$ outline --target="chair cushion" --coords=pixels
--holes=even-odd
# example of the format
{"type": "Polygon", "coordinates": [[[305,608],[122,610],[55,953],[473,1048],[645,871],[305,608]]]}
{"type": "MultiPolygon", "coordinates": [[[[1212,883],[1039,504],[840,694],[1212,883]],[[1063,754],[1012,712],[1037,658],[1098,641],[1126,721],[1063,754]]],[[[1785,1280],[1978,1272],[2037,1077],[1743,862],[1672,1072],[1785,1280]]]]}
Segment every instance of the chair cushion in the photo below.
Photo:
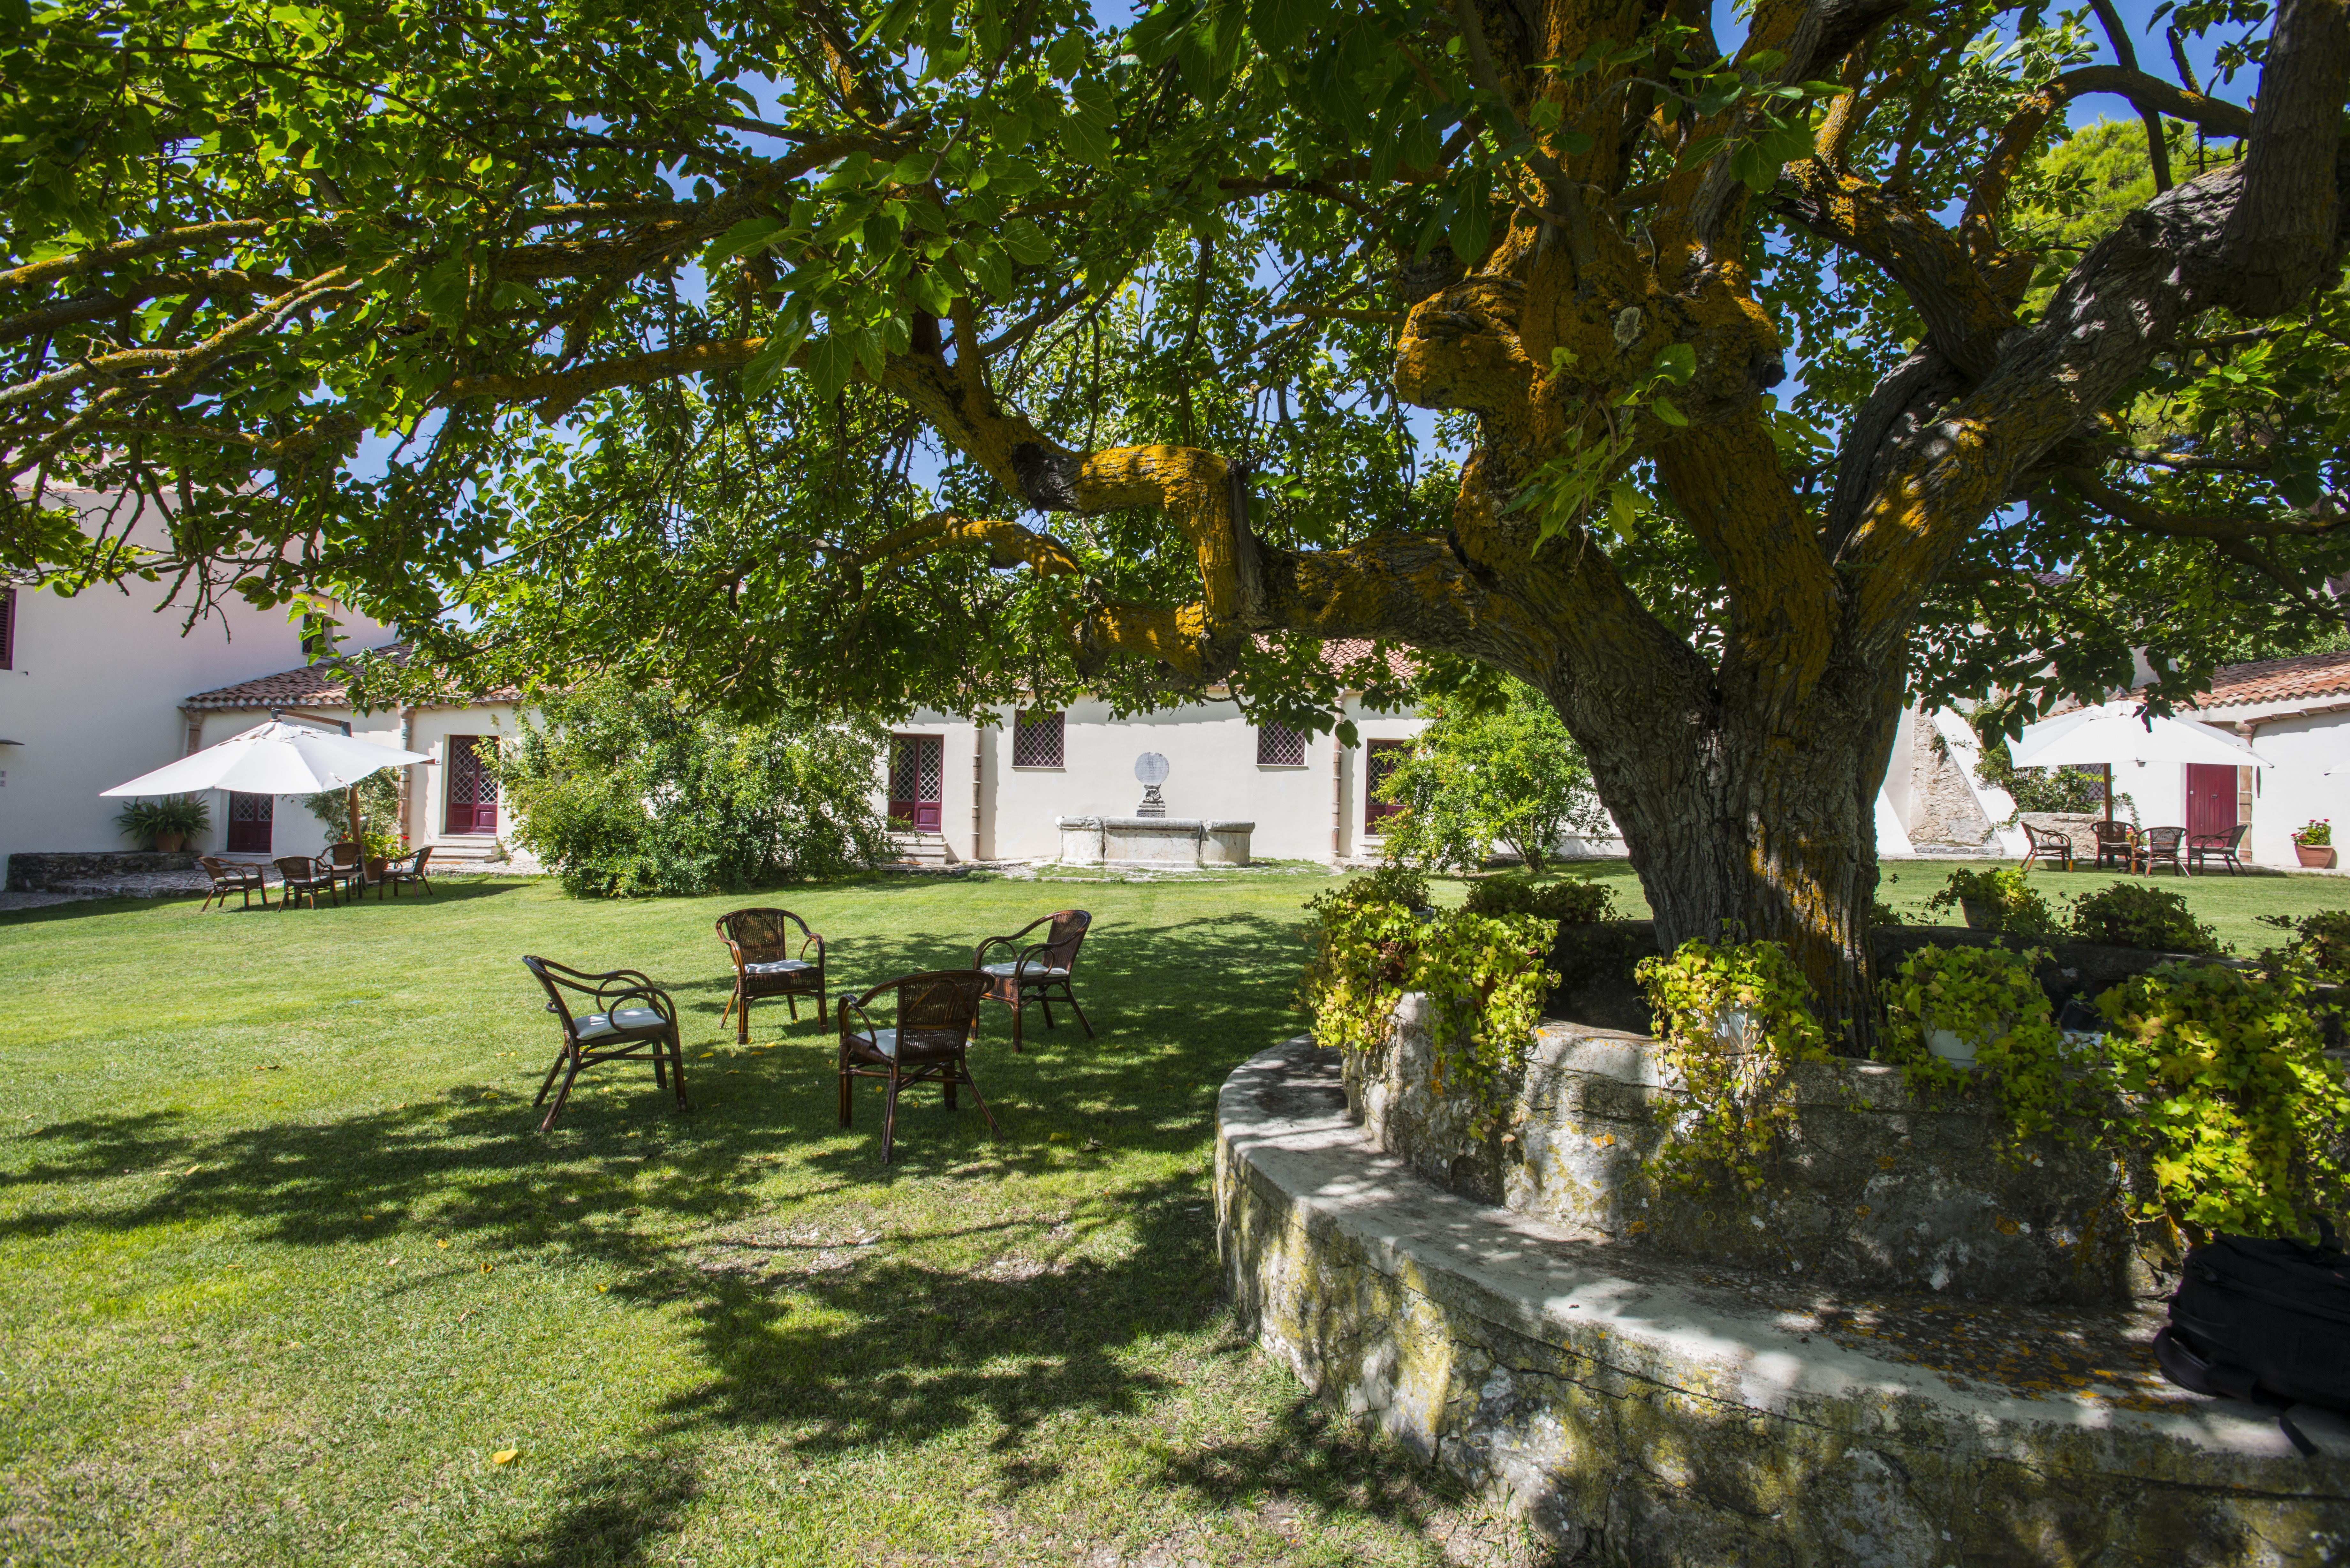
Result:
{"type": "MultiPolygon", "coordinates": [[[[1029,962],[1020,969],[1019,978],[1025,980],[1040,980],[1066,977],[1070,972],[1067,968],[1049,966],[1040,962],[1029,962]]],[[[1007,961],[982,965],[982,971],[994,978],[1007,978],[1013,975],[1015,962],[1007,961]]]]}
{"type": "Polygon", "coordinates": [[[798,959],[784,959],[765,962],[747,963],[743,966],[743,972],[750,976],[769,977],[790,974],[801,971],[814,971],[816,965],[798,959]]]}
{"type": "Polygon", "coordinates": [[[669,1025],[657,1010],[638,1007],[619,1009],[615,1014],[593,1013],[577,1019],[577,1038],[583,1044],[608,1038],[622,1038],[664,1033],[669,1025]]]}

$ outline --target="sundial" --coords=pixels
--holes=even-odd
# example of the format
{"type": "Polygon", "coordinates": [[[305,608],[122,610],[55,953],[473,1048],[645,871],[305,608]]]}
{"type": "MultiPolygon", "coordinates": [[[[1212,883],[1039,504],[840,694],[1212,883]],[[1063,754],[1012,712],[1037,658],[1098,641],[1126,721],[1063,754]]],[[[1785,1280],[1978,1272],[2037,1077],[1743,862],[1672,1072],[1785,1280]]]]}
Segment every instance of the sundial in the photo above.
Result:
{"type": "Polygon", "coordinates": [[[1145,786],[1144,798],[1137,809],[1137,816],[1163,817],[1166,814],[1166,806],[1159,794],[1159,786],[1170,774],[1170,766],[1165,755],[1153,752],[1146,752],[1138,757],[1134,770],[1135,778],[1145,786]]]}

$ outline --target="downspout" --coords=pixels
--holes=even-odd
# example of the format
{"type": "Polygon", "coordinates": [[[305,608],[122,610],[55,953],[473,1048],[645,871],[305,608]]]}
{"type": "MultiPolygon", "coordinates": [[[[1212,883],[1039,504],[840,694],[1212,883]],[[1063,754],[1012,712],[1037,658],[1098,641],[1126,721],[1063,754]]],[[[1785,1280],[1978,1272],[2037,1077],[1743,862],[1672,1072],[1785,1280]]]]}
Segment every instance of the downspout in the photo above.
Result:
{"type": "MultiPolygon", "coordinates": [[[[399,831],[404,845],[413,841],[411,803],[414,787],[416,764],[411,763],[402,768],[402,785],[400,795],[398,816],[399,831]]],[[[416,710],[413,704],[401,704],[400,709],[400,750],[412,752],[413,721],[416,710]]]]}
{"type": "Polygon", "coordinates": [[[1333,760],[1332,834],[1331,847],[1334,868],[1343,860],[1343,833],[1345,794],[1343,773],[1343,760],[1346,749],[1335,728],[1332,732],[1333,760]]]}
{"type": "Polygon", "coordinates": [[[983,857],[981,840],[984,728],[974,714],[972,721],[973,733],[973,760],[971,817],[971,838],[972,858],[975,861],[983,857]]]}

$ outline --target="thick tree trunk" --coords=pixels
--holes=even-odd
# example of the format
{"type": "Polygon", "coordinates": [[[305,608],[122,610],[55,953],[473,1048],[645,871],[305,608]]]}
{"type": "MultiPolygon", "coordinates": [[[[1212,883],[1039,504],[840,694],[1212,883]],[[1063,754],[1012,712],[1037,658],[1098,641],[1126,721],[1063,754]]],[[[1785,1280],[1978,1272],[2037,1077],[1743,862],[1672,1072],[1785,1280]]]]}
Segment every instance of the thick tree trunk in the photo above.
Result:
{"type": "Polygon", "coordinates": [[[1656,919],[1659,945],[1668,951],[1689,940],[1769,940],[1785,943],[1813,982],[1817,1008],[1838,1051],[1866,1056],[1877,1035],[1866,919],[1877,881],[1874,807],[1901,710],[1902,682],[1846,665],[1791,706],[1723,702],[1715,690],[1695,692],[1679,707],[1628,724],[1620,711],[1609,722],[1593,723],[1572,691],[1549,694],[1586,748],[1602,797],[1622,831],[1656,919]]]}

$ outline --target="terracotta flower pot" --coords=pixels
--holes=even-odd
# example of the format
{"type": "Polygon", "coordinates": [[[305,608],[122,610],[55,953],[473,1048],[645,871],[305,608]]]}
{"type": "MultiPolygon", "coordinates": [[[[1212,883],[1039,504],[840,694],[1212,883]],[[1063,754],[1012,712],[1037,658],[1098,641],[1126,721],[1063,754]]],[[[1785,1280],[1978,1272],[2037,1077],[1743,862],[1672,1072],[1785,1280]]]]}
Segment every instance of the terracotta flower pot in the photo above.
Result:
{"type": "Polygon", "coordinates": [[[1961,898],[1960,902],[1963,918],[1967,928],[1981,930],[1997,930],[1999,924],[1999,911],[1997,906],[1972,899],[1961,898]]]}
{"type": "Polygon", "coordinates": [[[2295,839],[2296,854],[2301,867],[2312,868],[2330,868],[2334,865],[2335,848],[2333,845],[2310,845],[2295,839]]]}
{"type": "Polygon", "coordinates": [[[389,861],[382,858],[371,858],[366,861],[366,875],[371,880],[380,881],[385,877],[389,861]]]}
{"type": "Polygon", "coordinates": [[[159,832],[153,836],[153,846],[160,853],[176,853],[182,850],[186,842],[186,836],[179,833],[159,832]]]}

